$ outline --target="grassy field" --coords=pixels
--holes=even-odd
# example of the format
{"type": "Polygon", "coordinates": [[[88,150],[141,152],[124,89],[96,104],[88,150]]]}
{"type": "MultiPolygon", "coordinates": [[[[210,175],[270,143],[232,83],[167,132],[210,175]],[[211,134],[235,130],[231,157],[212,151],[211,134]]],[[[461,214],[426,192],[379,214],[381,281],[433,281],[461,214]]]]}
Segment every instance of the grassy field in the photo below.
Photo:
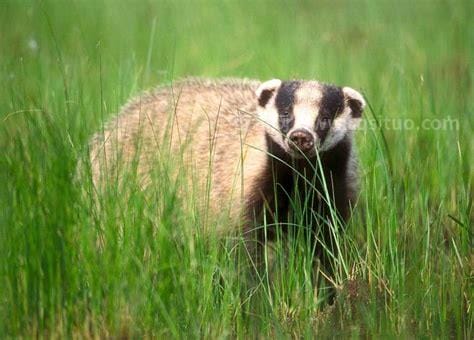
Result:
{"type": "Polygon", "coordinates": [[[474,2],[469,0],[447,1],[238,1],[49,1],[7,0],[0,3],[0,337],[102,336],[236,337],[386,336],[474,338],[473,302],[474,148],[474,67],[474,2]],[[361,159],[362,192],[355,214],[340,242],[336,279],[340,289],[335,303],[329,306],[320,286],[310,280],[309,255],[294,239],[278,245],[277,249],[288,248],[285,269],[270,280],[265,274],[252,285],[233,249],[214,237],[200,237],[204,219],[176,196],[176,188],[165,181],[156,181],[151,198],[133,185],[113,191],[103,198],[101,210],[96,208],[89,181],[74,182],[75,164],[87,154],[87,139],[133,95],[144,89],[188,75],[215,77],[233,76],[265,79],[311,78],[361,89],[369,102],[363,127],[356,136],[361,159]]]}

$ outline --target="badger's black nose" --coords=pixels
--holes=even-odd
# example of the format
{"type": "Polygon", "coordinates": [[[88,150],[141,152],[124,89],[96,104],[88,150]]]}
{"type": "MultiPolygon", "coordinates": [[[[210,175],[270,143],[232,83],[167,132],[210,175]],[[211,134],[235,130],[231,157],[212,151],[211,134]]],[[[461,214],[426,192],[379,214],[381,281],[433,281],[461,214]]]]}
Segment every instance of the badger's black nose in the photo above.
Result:
{"type": "Polygon", "coordinates": [[[314,147],[314,139],[312,134],[308,131],[301,129],[292,132],[289,136],[290,143],[289,143],[291,148],[296,151],[308,152],[309,151],[314,147]]]}

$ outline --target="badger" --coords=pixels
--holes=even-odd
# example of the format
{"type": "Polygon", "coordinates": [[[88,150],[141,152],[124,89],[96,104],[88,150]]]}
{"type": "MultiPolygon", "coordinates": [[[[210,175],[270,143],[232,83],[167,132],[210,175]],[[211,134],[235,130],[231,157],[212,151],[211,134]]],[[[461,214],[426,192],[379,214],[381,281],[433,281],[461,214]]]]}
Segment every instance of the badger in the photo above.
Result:
{"type": "Polygon", "coordinates": [[[299,194],[313,222],[309,222],[315,230],[325,224],[316,220],[347,221],[358,195],[357,158],[353,137],[354,131],[360,122],[365,103],[363,96],[353,88],[336,86],[312,80],[295,80],[285,81],[274,79],[263,82],[246,79],[223,79],[219,80],[188,78],[163,86],[132,99],[90,142],[90,158],[93,181],[97,187],[102,187],[112,175],[120,179],[119,169],[135,160],[137,173],[143,188],[151,185],[150,173],[156,165],[156,155],[167,154],[158,161],[165,162],[179,159],[181,165],[193,171],[188,184],[200,190],[207,203],[206,208],[217,214],[226,212],[225,224],[216,228],[216,233],[256,231],[256,240],[263,240],[263,234],[257,230],[265,230],[265,241],[273,238],[276,230],[285,230],[284,220],[291,214],[294,194],[299,194]],[[263,224],[273,227],[258,228],[263,224]],[[312,199],[305,199],[310,194],[312,199]]]}

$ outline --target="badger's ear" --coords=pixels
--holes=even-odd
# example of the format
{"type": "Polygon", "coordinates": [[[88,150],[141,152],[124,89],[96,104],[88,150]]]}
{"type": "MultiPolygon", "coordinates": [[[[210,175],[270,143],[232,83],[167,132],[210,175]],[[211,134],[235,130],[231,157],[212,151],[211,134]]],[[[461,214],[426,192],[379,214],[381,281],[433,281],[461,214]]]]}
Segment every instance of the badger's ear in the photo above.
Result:
{"type": "Polygon", "coordinates": [[[261,107],[265,107],[268,102],[272,97],[280,86],[281,84],[281,80],[277,79],[273,79],[262,83],[257,89],[255,92],[258,99],[258,103],[261,107]]]}
{"type": "Polygon", "coordinates": [[[357,91],[349,87],[345,87],[344,86],[343,91],[345,98],[345,100],[352,112],[352,117],[355,118],[359,118],[362,116],[362,112],[363,112],[366,105],[366,103],[362,95],[357,91]]]}

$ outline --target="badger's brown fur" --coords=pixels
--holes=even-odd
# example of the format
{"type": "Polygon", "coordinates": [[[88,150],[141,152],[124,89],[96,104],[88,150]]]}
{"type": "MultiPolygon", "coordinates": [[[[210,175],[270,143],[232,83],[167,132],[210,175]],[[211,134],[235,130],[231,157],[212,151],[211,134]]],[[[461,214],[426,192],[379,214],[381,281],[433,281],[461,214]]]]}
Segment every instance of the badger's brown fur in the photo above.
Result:
{"type": "Polygon", "coordinates": [[[181,159],[179,163],[193,171],[194,187],[206,194],[209,187],[209,210],[216,212],[226,211],[229,215],[226,229],[217,232],[228,231],[230,226],[236,229],[242,226],[249,228],[259,224],[265,209],[268,223],[277,213],[281,221],[288,213],[292,192],[316,192],[308,207],[314,216],[329,216],[329,211],[325,203],[323,182],[318,177],[318,155],[322,166],[330,200],[344,221],[348,218],[357,192],[356,161],[352,139],[352,132],[346,126],[350,120],[359,120],[364,104],[362,97],[352,89],[335,87],[312,81],[299,81],[283,82],[276,80],[263,83],[256,80],[228,79],[221,80],[185,79],[140,95],[124,106],[118,116],[105,125],[104,131],[97,134],[91,141],[91,163],[94,182],[98,187],[103,187],[112,174],[120,178],[119,168],[136,160],[138,173],[144,188],[150,184],[150,174],[156,160],[167,161],[160,154],[181,159]],[[301,143],[308,142],[312,148],[299,155],[286,134],[294,130],[294,140],[301,143]],[[300,132],[295,130],[294,124],[308,125],[312,119],[315,126],[300,132]]]}

